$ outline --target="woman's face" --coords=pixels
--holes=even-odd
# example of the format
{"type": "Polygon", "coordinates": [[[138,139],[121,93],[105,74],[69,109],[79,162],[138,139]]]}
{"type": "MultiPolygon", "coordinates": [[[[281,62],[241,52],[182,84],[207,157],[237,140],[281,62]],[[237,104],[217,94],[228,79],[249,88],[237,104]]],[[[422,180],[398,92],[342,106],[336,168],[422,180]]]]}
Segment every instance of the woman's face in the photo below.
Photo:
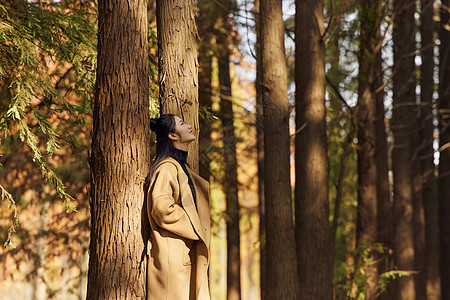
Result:
{"type": "Polygon", "coordinates": [[[182,119],[177,116],[174,116],[175,122],[175,127],[176,131],[178,134],[179,138],[180,138],[178,142],[181,143],[187,143],[191,142],[196,139],[194,133],[193,135],[192,127],[184,122],[182,119]]]}

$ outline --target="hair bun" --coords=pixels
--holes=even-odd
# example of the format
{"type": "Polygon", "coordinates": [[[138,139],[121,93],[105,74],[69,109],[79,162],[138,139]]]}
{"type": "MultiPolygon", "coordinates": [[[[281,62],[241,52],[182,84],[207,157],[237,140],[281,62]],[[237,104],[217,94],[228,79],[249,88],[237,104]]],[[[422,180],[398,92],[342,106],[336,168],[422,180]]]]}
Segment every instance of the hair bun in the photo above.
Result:
{"type": "Polygon", "coordinates": [[[157,123],[158,119],[156,118],[150,118],[150,129],[156,133],[158,133],[158,128],[157,123]]]}

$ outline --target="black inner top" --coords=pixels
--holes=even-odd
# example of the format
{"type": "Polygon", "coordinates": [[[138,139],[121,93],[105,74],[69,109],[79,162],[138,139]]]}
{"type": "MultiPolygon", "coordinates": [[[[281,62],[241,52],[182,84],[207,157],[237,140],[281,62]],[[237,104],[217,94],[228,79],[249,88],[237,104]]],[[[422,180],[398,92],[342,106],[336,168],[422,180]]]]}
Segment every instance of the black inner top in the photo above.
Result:
{"type": "Polygon", "coordinates": [[[192,196],[193,194],[194,203],[196,206],[196,194],[194,185],[186,166],[187,162],[186,162],[188,154],[188,152],[175,148],[173,148],[171,154],[170,152],[170,157],[174,158],[180,164],[188,178],[188,183],[191,190],[192,196]]]}

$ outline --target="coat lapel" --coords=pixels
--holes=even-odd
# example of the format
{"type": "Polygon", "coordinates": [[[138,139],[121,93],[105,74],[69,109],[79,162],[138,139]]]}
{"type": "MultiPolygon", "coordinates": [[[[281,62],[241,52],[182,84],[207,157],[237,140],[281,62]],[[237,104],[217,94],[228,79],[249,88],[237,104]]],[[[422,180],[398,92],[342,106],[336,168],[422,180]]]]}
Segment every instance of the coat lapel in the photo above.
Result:
{"type": "Polygon", "coordinates": [[[197,209],[199,218],[202,225],[202,230],[204,234],[205,238],[204,240],[209,250],[210,240],[210,210],[209,187],[209,183],[200,176],[191,171],[190,174],[192,178],[194,183],[197,196],[197,209]]]}
{"type": "MultiPolygon", "coordinates": [[[[195,231],[196,231],[199,236],[208,247],[209,249],[209,230],[207,233],[202,224],[199,215],[200,212],[197,210],[191,190],[188,183],[188,178],[180,164],[176,160],[172,158],[167,158],[178,168],[178,177],[180,185],[181,203],[189,218],[195,231]]],[[[195,186],[194,178],[192,176],[193,172],[189,172],[193,180],[195,186]]],[[[200,193],[196,192],[198,203],[199,197],[200,193]]],[[[197,191],[197,188],[194,189],[197,191]]],[[[209,217],[209,210],[208,215],[209,217]]]]}

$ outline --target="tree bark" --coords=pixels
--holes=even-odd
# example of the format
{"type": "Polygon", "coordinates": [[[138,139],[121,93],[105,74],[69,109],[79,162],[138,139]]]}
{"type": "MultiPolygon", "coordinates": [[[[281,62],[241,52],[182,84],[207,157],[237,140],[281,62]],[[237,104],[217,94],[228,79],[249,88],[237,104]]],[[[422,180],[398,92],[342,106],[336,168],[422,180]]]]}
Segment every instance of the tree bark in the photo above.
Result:
{"type": "Polygon", "coordinates": [[[439,232],[438,209],[435,172],[433,143],[434,139],[433,112],[434,72],[434,60],[433,49],[434,45],[433,36],[434,29],[433,18],[433,0],[423,0],[420,2],[421,8],[420,27],[422,63],[420,67],[420,96],[419,133],[419,147],[418,152],[420,167],[420,181],[422,204],[424,215],[425,239],[423,247],[424,252],[421,260],[417,262],[417,268],[421,271],[423,282],[417,282],[425,291],[424,299],[440,299],[439,260],[439,232]]]}
{"type": "Polygon", "coordinates": [[[296,97],[296,129],[301,131],[297,133],[295,140],[296,149],[295,154],[296,167],[295,196],[296,235],[299,282],[299,290],[298,299],[333,299],[332,281],[333,275],[332,254],[330,233],[328,191],[328,159],[327,152],[325,94],[325,47],[322,37],[324,33],[323,18],[323,1],[306,0],[308,1],[296,1],[296,63],[295,67],[296,97]]]}
{"type": "MultiPolygon", "coordinates": [[[[426,280],[426,244],[425,225],[424,192],[424,177],[422,173],[422,153],[426,146],[426,138],[424,129],[423,115],[424,111],[422,106],[418,104],[415,105],[412,119],[413,125],[413,131],[412,135],[413,139],[412,149],[413,153],[413,161],[412,159],[413,169],[414,203],[413,213],[414,227],[415,269],[418,273],[413,277],[415,278],[416,298],[419,299],[427,299],[426,280]]],[[[419,80],[421,87],[425,84],[423,81],[423,74],[421,74],[421,78],[419,80]]],[[[424,95],[421,90],[420,98],[422,103],[424,95]]],[[[432,135],[429,135],[430,141],[432,143],[432,135]]],[[[433,67],[433,61],[431,61],[431,71],[433,67]]],[[[420,71],[424,70],[422,65],[420,71]]],[[[429,84],[433,85],[432,80],[429,84]]],[[[432,115],[428,116],[432,118],[432,115]]]]}
{"type": "Polygon", "coordinates": [[[420,2],[421,8],[421,21],[420,26],[422,63],[420,69],[420,80],[421,92],[420,96],[421,106],[420,112],[421,130],[420,134],[421,145],[419,153],[421,169],[422,193],[425,218],[425,267],[424,271],[426,278],[426,299],[431,300],[439,300],[441,294],[439,268],[439,219],[436,178],[435,174],[436,168],[434,164],[434,151],[433,146],[434,138],[433,111],[434,73],[434,56],[433,52],[434,44],[434,23],[432,19],[434,14],[433,4],[434,0],[423,0],[420,2]]]}
{"type": "MultiPolygon", "coordinates": [[[[199,19],[199,29],[202,40],[199,46],[199,92],[199,105],[205,109],[211,111],[212,99],[212,87],[211,83],[212,75],[212,54],[211,56],[212,46],[210,32],[212,28],[207,22],[207,17],[210,12],[207,8],[206,2],[204,8],[200,7],[201,11],[200,10],[201,23],[199,19]],[[202,24],[204,28],[201,28],[200,24],[202,24]]],[[[209,157],[211,142],[211,120],[200,118],[199,123],[199,172],[200,176],[208,180],[208,182],[211,175],[210,164],[211,161],[209,157]]]]}
{"type": "Polygon", "coordinates": [[[414,253],[415,269],[418,273],[414,275],[415,282],[416,296],[417,299],[426,299],[426,274],[425,270],[426,266],[425,247],[426,243],[425,228],[425,217],[423,193],[423,181],[420,152],[423,147],[424,139],[421,118],[421,110],[419,104],[415,104],[413,107],[413,114],[411,118],[412,124],[412,149],[413,153],[412,157],[413,195],[413,211],[414,233],[414,253]]]}
{"type": "MultiPolygon", "coordinates": [[[[375,132],[376,136],[375,149],[375,155],[377,174],[377,218],[378,226],[377,241],[383,245],[384,252],[378,255],[379,264],[378,265],[378,274],[380,275],[386,272],[394,269],[393,252],[393,202],[391,201],[390,190],[388,160],[388,150],[385,120],[384,92],[381,90],[376,93],[376,109],[375,132]]],[[[383,85],[382,56],[380,50],[376,55],[376,73],[375,90],[377,90],[383,85]]],[[[395,298],[393,284],[388,284],[387,289],[379,297],[380,300],[390,300],[395,298]]]]}
{"type": "Polygon", "coordinates": [[[425,247],[426,242],[425,231],[425,214],[423,200],[423,182],[421,170],[421,163],[419,154],[422,141],[423,142],[421,134],[421,123],[418,116],[418,105],[414,108],[413,127],[413,139],[412,148],[413,154],[412,158],[413,180],[413,212],[414,234],[415,269],[418,273],[414,275],[415,282],[416,294],[416,299],[426,299],[426,274],[425,270],[426,266],[425,247]]]}
{"type": "Polygon", "coordinates": [[[264,118],[263,122],[264,128],[264,160],[265,208],[266,218],[271,221],[266,223],[266,251],[267,256],[266,283],[265,299],[282,299],[286,300],[298,298],[298,285],[296,251],[295,244],[290,179],[290,149],[289,126],[289,107],[287,91],[287,77],[284,42],[284,24],[282,16],[282,0],[260,0],[260,15],[262,74],[263,104],[264,118]]]}
{"type": "MultiPolygon", "coordinates": [[[[393,2],[396,15],[394,21],[393,37],[394,41],[394,66],[393,89],[393,107],[392,128],[394,135],[393,162],[394,192],[394,229],[395,233],[394,248],[395,264],[398,269],[404,271],[414,271],[414,243],[413,210],[412,146],[412,124],[411,120],[414,116],[414,106],[416,101],[414,75],[415,69],[414,57],[415,49],[415,26],[414,21],[415,1],[397,0],[393,2]]],[[[414,275],[396,278],[397,295],[396,300],[415,300],[415,294],[414,275]]]]}
{"type": "Polygon", "coordinates": [[[87,299],[144,299],[146,295],[146,287],[144,241],[141,235],[141,203],[144,198],[143,185],[145,177],[148,172],[150,159],[149,132],[149,89],[148,74],[147,23],[147,2],[122,0],[108,1],[99,0],[98,64],[93,117],[93,134],[91,160],[91,234],[87,299]]]}
{"type": "Polygon", "coordinates": [[[376,48],[380,38],[381,4],[379,0],[361,2],[360,13],[360,37],[358,91],[359,97],[356,112],[357,116],[358,156],[358,204],[357,227],[357,243],[363,247],[369,249],[368,258],[371,262],[364,266],[366,277],[366,295],[367,299],[375,299],[377,292],[377,271],[375,261],[377,259],[373,244],[376,240],[377,236],[377,175],[375,151],[376,141],[375,120],[376,122],[376,106],[377,98],[376,91],[377,85],[376,62],[377,52],[381,50],[376,48]]]}
{"type": "Polygon", "coordinates": [[[440,42],[439,67],[439,130],[440,134],[439,138],[440,142],[439,177],[438,184],[440,221],[439,225],[440,231],[440,269],[442,286],[442,300],[449,300],[450,298],[450,260],[450,202],[449,198],[450,192],[450,123],[450,44],[450,33],[449,29],[450,13],[450,0],[443,0],[441,6],[441,23],[439,35],[440,42]]]}
{"type": "Polygon", "coordinates": [[[159,59],[159,97],[161,114],[170,113],[177,115],[181,118],[188,124],[192,126],[196,140],[189,145],[189,150],[188,163],[192,169],[198,173],[198,143],[199,131],[198,108],[199,104],[198,99],[198,47],[197,49],[198,37],[197,28],[195,20],[195,5],[194,0],[182,1],[184,0],[157,0],[156,11],[157,9],[157,23],[159,59]]]}
{"type": "Polygon", "coordinates": [[[257,35],[257,39],[255,47],[256,57],[256,79],[255,83],[256,95],[256,121],[257,147],[258,186],[258,196],[259,202],[258,206],[259,210],[259,222],[260,270],[260,291],[261,299],[265,299],[265,289],[266,255],[266,238],[265,227],[266,222],[265,211],[264,188],[264,132],[263,121],[262,84],[261,80],[262,76],[261,47],[260,40],[261,40],[260,33],[260,0],[255,0],[254,2],[253,13],[255,21],[255,27],[257,35]]]}
{"type": "Polygon", "coordinates": [[[223,9],[220,10],[217,24],[222,28],[218,31],[217,40],[217,50],[219,70],[220,98],[221,113],[222,124],[224,167],[224,180],[222,184],[226,201],[226,212],[227,218],[226,222],[227,242],[227,300],[237,300],[241,299],[240,256],[240,230],[239,223],[240,219],[239,212],[238,186],[237,175],[236,141],[232,100],[231,84],[229,63],[230,51],[230,47],[228,33],[232,31],[229,27],[228,17],[231,1],[222,1],[223,9]]]}

